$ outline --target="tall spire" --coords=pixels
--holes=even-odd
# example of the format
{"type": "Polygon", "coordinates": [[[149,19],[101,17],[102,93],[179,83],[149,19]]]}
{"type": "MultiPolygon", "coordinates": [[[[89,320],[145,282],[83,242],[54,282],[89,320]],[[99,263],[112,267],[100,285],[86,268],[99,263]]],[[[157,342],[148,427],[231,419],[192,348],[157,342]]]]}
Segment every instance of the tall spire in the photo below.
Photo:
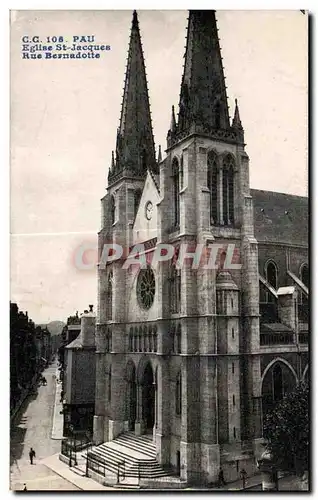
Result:
{"type": "MultiPolygon", "coordinates": [[[[133,16],[126,71],[123,99],[121,111],[120,124],[117,134],[116,155],[116,180],[120,173],[125,173],[132,176],[144,177],[148,167],[152,168],[156,168],[155,150],[152,128],[147,84],[145,67],[138,21],[137,12],[133,11],[133,16]]],[[[113,175],[109,174],[109,181],[115,180],[113,175]]]]}
{"type": "Polygon", "coordinates": [[[213,10],[189,11],[184,70],[182,80],[179,105],[179,114],[177,128],[177,133],[189,130],[195,126],[202,127],[207,130],[230,130],[230,125],[225,82],[215,14],[213,10]]]}

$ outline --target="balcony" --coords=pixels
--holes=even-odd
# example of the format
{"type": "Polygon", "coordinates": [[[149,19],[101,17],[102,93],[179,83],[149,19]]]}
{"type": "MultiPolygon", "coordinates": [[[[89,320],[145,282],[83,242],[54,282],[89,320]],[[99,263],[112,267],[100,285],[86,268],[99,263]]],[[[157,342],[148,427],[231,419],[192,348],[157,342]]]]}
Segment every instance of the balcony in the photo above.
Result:
{"type": "Polygon", "coordinates": [[[287,333],[261,333],[260,336],[260,344],[261,346],[282,345],[289,345],[294,343],[293,335],[294,334],[290,333],[285,332],[287,333]]]}
{"type": "Polygon", "coordinates": [[[298,336],[299,344],[308,344],[308,332],[300,332],[298,336]]]}

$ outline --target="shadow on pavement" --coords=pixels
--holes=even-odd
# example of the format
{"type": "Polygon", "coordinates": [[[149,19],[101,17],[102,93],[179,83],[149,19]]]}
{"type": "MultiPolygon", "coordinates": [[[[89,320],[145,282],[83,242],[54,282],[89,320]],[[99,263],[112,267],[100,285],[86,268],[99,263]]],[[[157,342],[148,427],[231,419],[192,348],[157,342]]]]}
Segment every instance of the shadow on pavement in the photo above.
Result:
{"type": "Polygon", "coordinates": [[[35,389],[26,399],[23,403],[20,409],[10,425],[10,467],[18,460],[20,459],[23,453],[24,447],[24,440],[27,429],[26,425],[27,423],[27,417],[23,415],[26,413],[26,412],[30,403],[36,399],[38,394],[37,389],[35,389]]]}

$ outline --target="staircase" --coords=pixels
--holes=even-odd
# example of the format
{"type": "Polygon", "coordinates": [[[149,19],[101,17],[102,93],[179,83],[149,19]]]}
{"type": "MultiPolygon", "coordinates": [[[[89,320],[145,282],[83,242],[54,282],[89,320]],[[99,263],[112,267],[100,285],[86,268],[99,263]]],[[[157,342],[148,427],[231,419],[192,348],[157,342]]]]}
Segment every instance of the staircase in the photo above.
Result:
{"type": "Polygon", "coordinates": [[[119,474],[119,482],[127,482],[128,478],[142,478],[153,479],[172,475],[172,471],[164,468],[160,465],[156,459],[156,449],[152,441],[152,435],[135,436],[132,431],[122,434],[112,441],[104,443],[98,446],[94,447],[88,451],[88,457],[103,465],[106,470],[114,474],[119,474]]]}

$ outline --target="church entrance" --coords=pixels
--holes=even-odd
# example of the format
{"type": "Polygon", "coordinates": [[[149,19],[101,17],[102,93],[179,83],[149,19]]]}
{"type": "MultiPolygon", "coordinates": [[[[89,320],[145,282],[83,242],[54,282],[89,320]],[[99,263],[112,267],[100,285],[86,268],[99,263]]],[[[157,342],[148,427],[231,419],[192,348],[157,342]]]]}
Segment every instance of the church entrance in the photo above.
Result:
{"type": "Polygon", "coordinates": [[[144,372],[142,383],[142,416],[146,431],[152,431],[154,426],[155,418],[155,388],[153,371],[150,363],[147,363],[144,372]]]}
{"type": "Polygon", "coordinates": [[[137,396],[136,375],[136,371],[134,365],[131,370],[130,377],[128,382],[129,396],[129,411],[128,422],[129,430],[131,431],[135,429],[136,414],[137,406],[137,396]]]}

